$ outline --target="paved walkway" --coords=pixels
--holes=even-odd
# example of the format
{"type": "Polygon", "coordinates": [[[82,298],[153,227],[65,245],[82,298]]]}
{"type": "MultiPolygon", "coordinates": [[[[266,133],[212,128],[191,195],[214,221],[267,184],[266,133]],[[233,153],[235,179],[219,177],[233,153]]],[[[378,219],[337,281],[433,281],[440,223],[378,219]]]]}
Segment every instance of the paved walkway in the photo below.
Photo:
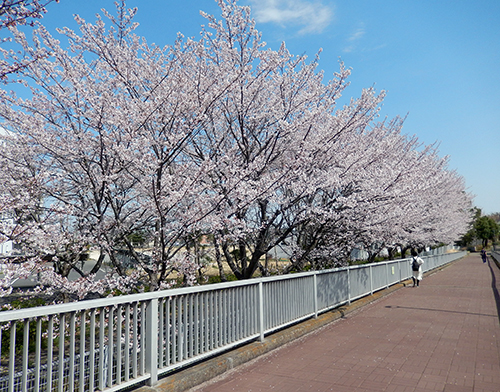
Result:
{"type": "Polygon", "coordinates": [[[500,271],[492,261],[482,264],[479,254],[472,254],[440,271],[424,278],[419,288],[405,287],[319,330],[191,390],[192,392],[261,391],[291,392],[295,391],[388,392],[434,391],[455,392],[500,392],[500,271]]]}

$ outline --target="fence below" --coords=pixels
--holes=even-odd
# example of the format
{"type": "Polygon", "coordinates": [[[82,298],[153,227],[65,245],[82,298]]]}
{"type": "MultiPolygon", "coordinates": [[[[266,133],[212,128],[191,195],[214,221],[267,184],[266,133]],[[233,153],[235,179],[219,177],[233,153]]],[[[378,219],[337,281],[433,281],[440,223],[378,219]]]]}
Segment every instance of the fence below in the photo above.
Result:
{"type": "MultiPolygon", "coordinates": [[[[0,392],[35,391],[86,391],[101,390],[118,391],[142,382],[153,386],[161,376],[247,342],[264,338],[267,334],[393,285],[411,276],[411,259],[404,259],[358,266],[225,283],[189,288],[177,289],[12,311],[0,312],[0,392]]],[[[434,269],[464,256],[465,252],[441,253],[424,257],[424,272],[434,269]]]]}

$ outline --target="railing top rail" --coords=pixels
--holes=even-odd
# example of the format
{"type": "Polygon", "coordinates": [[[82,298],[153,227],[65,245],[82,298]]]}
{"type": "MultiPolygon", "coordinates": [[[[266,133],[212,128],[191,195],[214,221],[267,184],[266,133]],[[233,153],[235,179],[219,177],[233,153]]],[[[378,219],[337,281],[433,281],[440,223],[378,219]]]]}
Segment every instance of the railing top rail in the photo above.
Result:
{"type": "Polygon", "coordinates": [[[0,322],[12,321],[13,320],[45,316],[49,316],[57,314],[69,313],[106,307],[148,301],[161,298],[166,298],[179,295],[217,290],[233,287],[245,286],[259,284],[258,280],[253,280],[220,283],[208,285],[164,290],[135,294],[131,294],[112,297],[99,299],[86,300],[74,302],[23,309],[0,312],[0,322]]]}

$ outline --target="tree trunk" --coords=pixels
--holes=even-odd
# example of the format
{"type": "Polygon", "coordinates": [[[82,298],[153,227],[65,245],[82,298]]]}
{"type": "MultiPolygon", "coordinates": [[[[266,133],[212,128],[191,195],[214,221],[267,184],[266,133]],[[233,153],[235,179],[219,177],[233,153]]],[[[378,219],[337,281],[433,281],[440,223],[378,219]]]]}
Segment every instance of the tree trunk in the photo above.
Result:
{"type": "Polygon", "coordinates": [[[216,260],[218,266],[219,274],[221,282],[226,282],[227,280],[224,270],[221,257],[219,246],[217,239],[217,238],[214,234],[214,248],[216,260]]]}

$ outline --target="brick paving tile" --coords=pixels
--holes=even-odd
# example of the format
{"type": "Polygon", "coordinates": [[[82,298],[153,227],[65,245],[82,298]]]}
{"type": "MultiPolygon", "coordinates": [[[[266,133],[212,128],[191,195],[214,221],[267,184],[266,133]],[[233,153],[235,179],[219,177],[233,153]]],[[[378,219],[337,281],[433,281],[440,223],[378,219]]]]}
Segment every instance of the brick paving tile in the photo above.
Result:
{"type": "Polygon", "coordinates": [[[482,264],[479,254],[472,254],[425,278],[419,288],[408,287],[398,290],[351,314],[287,345],[191,390],[200,392],[253,391],[278,391],[417,392],[441,391],[448,392],[500,392],[500,270],[491,262],[482,264]]]}

